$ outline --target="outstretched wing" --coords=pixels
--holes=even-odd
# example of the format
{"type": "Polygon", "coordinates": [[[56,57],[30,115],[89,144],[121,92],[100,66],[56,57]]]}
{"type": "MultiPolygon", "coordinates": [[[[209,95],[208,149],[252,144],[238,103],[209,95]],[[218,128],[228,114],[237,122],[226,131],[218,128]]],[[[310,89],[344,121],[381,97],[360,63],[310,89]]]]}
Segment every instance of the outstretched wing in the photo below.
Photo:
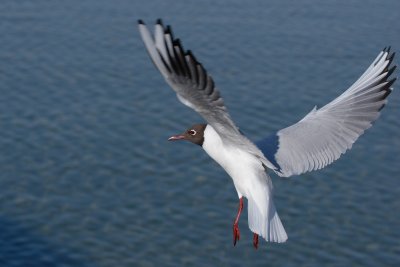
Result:
{"type": "Polygon", "coordinates": [[[154,39],[143,21],[139,20],[139,30],[144,43],[153,62],[168,83],[176,93],[179,100],[183,103],[196,111],[221,135],[225,136],[227,140],[239,136],[239,131],[230,117],[221,97],[219,92],[215,87],[212,77],[208,75],[202,64],[199,63],[190,51],[184,50],[179,39],[174,39],[170,26],[164,27],[160,19],[155,26],[154,39]]]}
{"type": "Polygon", "coordinates": [[[391,86],[396,79],[389,80],[396,66],[390,67],[394,57],[394,53],[390,54],[390,48],[382,51],[371,65],[357,81],[341,95],[320,109],[315,108],[301,120],[295,124],[281,130],[257,143],[267,159],[275,166],[274,171],[280,176],[287,177],[322,168],[336,160],[349,149],[352,145],[372,124],[378,117],[387,100],[386,99],[392,90],[391,86]]]}

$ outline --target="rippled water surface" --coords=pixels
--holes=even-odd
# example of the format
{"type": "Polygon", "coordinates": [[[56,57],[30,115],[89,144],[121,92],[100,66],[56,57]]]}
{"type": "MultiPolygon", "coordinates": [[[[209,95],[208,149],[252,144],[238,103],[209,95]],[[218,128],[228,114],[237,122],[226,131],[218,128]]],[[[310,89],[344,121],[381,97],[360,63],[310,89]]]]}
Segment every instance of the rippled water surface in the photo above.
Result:
{"type": "Polygon", "coordinates": [[[383,47],[389,45],[400,52],[400,1],[386,1],[250,1],[127,1],[86,0],[82,1],[23,1],[1,0],[0,8],[0,266],[72,266],[76,267],[137,266],[400,266],[400,122],[400,90],[394,91],[378,122],[335,164],[323,170],[288,179],[281,179],[273,175],[276,205],[289,236],[288,242],[280,244],[261,243],[258,252],[253,249],[245,215],[241,219],[241,239],[236,248],[232,246],[231,228],[238,202],[233,184],[227,174],[198,147],[185,143],[168,143],[165,139],[201,119],[197,114],[180,104],[151,63],[138,34],[136,22],[140,17],[150,24],[160,17],[174,28],[186,48],[190,48],[213,76],[235,121],[250,138],[255,140],[297,121],[316,105],[321,106],[339,94],[357,78],[383,47]]]}

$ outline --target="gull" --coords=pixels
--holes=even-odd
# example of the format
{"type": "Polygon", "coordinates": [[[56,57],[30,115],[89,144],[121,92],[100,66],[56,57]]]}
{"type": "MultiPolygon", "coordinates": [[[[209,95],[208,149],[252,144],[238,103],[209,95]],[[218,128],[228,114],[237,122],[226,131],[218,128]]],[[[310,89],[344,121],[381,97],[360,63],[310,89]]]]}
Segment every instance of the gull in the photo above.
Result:
{"type": "Polygon", "coordinates": [[[353,144],[372,124],[379,116],[387,101],[387,97],[393,90],[392,86],[396,78],[389,78],[397,66],[391,66],[395,54],[390,52],[390,48],[384,48],[357,81],[336,98],[321,108],[314,107],[306,116],[296,123],[278,131],[257,142],[253,142],[244,135],[231,119],[223,100],[212,79],[203,66],[194,56],[190,50],[185,51],[179,39],[175,39],[170,26],[165,27],[160,19],[155,24],[153,35],[142,20],[138,21],[139,32],[152,61],[182,103],[196,111],[205,119],[206,123],[195,124],[180,134],[169,137],[169,141],[186,140],[199,146],[227,172],[232,179],[239,199],[239,208],[233,224],[233,241],[234,247],[240,238],[239,219],[244,206],[243,197],[248,199],[248,225],[253,234],[253,245],[257,250],[260,236],[269,242],[285,242],[288,237],[276,210],[273,200],[273,187],[271,179],[266,171],[271,170],[281,177],[288,177],[323,168],[336,160],[354,145],[353,144]]]}

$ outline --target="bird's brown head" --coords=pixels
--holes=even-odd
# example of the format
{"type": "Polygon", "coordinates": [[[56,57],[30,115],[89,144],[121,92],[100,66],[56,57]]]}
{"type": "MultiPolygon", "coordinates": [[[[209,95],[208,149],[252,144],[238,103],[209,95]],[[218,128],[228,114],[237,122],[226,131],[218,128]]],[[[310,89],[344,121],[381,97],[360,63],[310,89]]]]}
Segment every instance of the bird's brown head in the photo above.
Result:
{"type": "Polygon", "coordinates": [[[169,141],[186,140],[198,145],[202,146],[204,141],[204,132],[207,125],[205,124],[195,124],[189,128],[184,132],[181,134],[175,135],[170,137],[168,140],[169,141]]]}

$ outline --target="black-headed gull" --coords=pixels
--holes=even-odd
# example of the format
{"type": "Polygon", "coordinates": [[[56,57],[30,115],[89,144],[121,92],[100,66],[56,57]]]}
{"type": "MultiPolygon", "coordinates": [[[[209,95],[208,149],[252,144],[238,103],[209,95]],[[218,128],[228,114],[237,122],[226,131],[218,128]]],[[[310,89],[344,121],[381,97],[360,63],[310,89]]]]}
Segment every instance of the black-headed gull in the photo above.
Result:
{"type": "Polygon", "coordinates": [[[386,102],[386,98],[391,92],[395,78],[388,80],[396,66],[390,67],[395,53],[390,54],[390,49],[384,49],[356,82],[341,95],[320,109],[315,108],[300,121],[269,136],[261,141],[254,143],[241,133],[230,117],[218,90],[217,90],[211,77],[190,51],[184,50],[179,39],[174,38],[169,26],[164,27],[161,20],[157,20],[153,37],[143,22],[139,20],[139,30],[150,57],[167,82],[176,93],[180,101],[196,111],[206,120],[207,124],[195,124],[181,134],[170,137],[169,140],[186,140],[201,146],[232,178],[239,198],[239,209],[233,225],[233,241],[235,246],[240,237],[238,223],[243,207],[243,197],[248,198],[248,219],[249,227],[253,233],[253,245],[258,248],[258,235],[271,242],[286,242],[287,235],[274,205],[272,182],[265,169],[270,169],[283,178],[323,168],[337,159],[350,148],[357,139],[378,117],[386,102]]]}

